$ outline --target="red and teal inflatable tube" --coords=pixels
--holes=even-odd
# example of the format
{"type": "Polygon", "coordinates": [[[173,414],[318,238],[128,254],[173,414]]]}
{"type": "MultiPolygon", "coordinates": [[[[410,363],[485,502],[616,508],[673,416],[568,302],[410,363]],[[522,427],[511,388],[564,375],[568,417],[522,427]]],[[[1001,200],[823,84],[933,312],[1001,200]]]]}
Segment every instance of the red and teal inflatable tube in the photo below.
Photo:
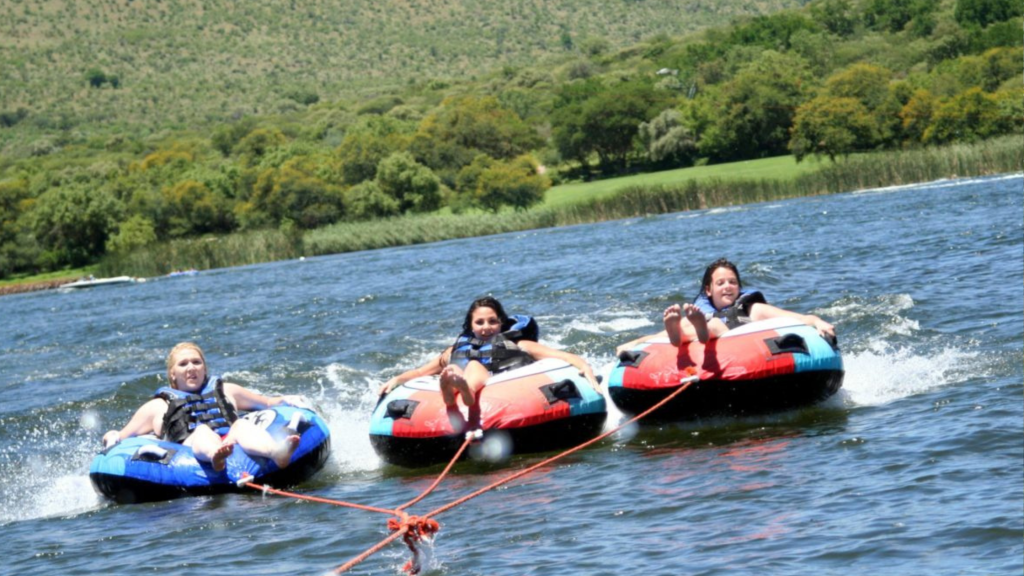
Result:
{"type": "Polygon", "coordinates": [[[696,373],[700,380],[650,416],[655,420],[685,420],[709,416],[732,415],[738,416],[786,410],[814,404],[834,395],[841,387],[844,375],[843,362],[837,345],[820,336],[814,328],[790,319],[771,319],[742,326],[704,344],[694,342],[674,347],[665,339],[646,342],[620,354],[618,363],[609,376],[608,387],[610,398],[626,414],[637,414],[656,404],[678,388],[684,378],[696,373]]]}
{"type": "Polygon", "coordinates": [[[600,434],[607,415],[605,400],[574,367],[560,360],[544,359],[526,366],[492,376],[480,393],[476,410],[471,412],[460,403],[458,409],[447,409],[441,398],[437,377],[417,378],[397,387],[379,401],[371,417],[370,440],[376,452],[385,462],[408,467],[420,467],[449,461],[462,445],[466,432],[477,424],[484,434],[484,442],[490,435],[503,434],[511,441],[511,454],[554,450],[573,446],[600,434]]]}

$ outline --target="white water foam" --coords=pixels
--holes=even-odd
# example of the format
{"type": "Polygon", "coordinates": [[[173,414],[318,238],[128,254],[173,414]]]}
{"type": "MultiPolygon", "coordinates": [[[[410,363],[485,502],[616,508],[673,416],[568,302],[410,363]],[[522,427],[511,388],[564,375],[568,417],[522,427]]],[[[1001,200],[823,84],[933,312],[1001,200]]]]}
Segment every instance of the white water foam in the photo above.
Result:
{"type": "Polygon", "coordinates": [[[955,178],[939,179],[931,182],[906,184],[864,189],[853,191],[852,194],[859,195],[865,195],[894,192],[909,189],[924,190],[943,187],[954,187],[974,185],[980,182],[993,182],[1003,180],[1021,179],[1024,173],[1014,173],[995,176],[955,178]]]}
{"type": "MultiPolygon", "coordinates": [[[[105,503],[94,491],[88,475],[88,462],[83,463],[78,450],[85,447],[86,439],[81,439],[82,446],[76,448],[70,453],[59,452],[53,455],[28,456],[17,468],[17,474],[7,475],[0,507],[0,523],[73,515],[95,509],[105,503]]],[[[94,450],[97,445],[90,445],[94,450]]]]}
{"type": "Polygon", "coordinates": [[[328,424],[332,440],[332,462],[344,472],[377,470],[382,462],[370,444],[368,433],[371,415],[378,398],[377,392],[381,382],[374,375],[337,363],[326,366],[322,376],[325,384],[323,397],[318,399],[317,403],[322,415],[328,424]]]}
{"type": "Polygon", "coordinates": [[[900,399],[927,392],[961,381],[972,360],[977,357],[977,353],[969,352],[949,347],[925,355],[908,348],[894,349],[884,342],[878,342],[869,349],[857,353],[844,355],[845,376],[843,386],[830,403],[838,402],[850,406],[874,406],[881,405],[900,399]]]}
{"type": "Polygon", "coordinates": [[[879,296],[872,301],[867,301],[859,298],[840,301],[816,312],[821,316],[835,318],[837,325],[847,322],[870,321],[876,324],[880,318],[888,319],[878,325],[877,337],[892,336],[906,336],[912,334],[920,329],[919,322],[906,317],[902,313],[913,308],[916,304],[910,294],[890,294],[879,296]]]}

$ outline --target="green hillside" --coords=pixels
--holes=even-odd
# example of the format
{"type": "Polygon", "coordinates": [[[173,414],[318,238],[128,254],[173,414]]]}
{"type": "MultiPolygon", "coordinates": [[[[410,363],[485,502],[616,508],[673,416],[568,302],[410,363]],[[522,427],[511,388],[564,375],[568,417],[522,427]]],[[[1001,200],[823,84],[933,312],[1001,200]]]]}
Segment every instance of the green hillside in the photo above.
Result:
{"type": "Polygon", "coordinates": [[[263,2],[100,0],[73,2],[0,0],[5,16],[0,31],[0,278],[99,264],[124,272],[141,266],[208,267],[472,235],[482,231],[556,225],[631,214],[639,201],[642,213],[829,192],[924,178],[1021,170],[1019,137],[1024,131],[1022,12],[1020,0],[817,0],[780,10],[784,3],[742,3],[764,13],[752,14],[716,3],[652,0],[461,2],[263,2]],[[734,163],[760,160],[756,174],[734,163]]]}
{"type": "Polygon", "coordinates": [[[122,131],[142,136],[162,130],[201,129],[213,122],[246,116],[295,112],[316,101],[363,100],[412,85],[478,78],[501,66],[533,65],[554,57],[618,49],[658,35],[678,36],[743,15],[763,14],[802,4],[799,0],[773,0],[714,2],[695,0],[445,0],[0,0],[0,87],[0,110],[14,115],[21,108],[29,115],[13,129],[0,130],[0,151],[14,154],[42,132],[58,143],[122,131]]]}

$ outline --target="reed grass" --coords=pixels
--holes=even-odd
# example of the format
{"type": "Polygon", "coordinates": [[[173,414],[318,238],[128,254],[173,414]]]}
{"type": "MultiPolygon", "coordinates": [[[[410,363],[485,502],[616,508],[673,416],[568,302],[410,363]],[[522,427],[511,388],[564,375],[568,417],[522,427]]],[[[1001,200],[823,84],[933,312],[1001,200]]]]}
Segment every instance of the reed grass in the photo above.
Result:
{"type": "Polygon", "coordinates": [[[185,240],[177,240],[156,244],[136,250],[126,255],[111,255],[104,258],[99,265],[99,273],[105,276],[128,275],[144,277],[161,276],[176,270],[222,268],[295,258],[302,255],[301,240],[277,230],[263,230],[250,232],[185,240]]]}
{"type": "Polygon", "coordinates": [[[193,240],[180,240],[157,245],[119,257],[109,257],[102,262],[99,270],[106,275],[154,276],[186,268],[206,269],[259,263],[269,261],[407,245],[633,217],[778,200],[943,179],[1024,171],[1024,149],[1018,135],[971,144],[959,144],[940,148],[858,155],[791,178],[765,178],[737,180],[715,177],[649,185],[628,185],[613,193],[570,204],[544,206],[531,210],[493,213],[413,215],[366,222],[342,223],[306,232],[301,238],[272,230],[193,240]]]}

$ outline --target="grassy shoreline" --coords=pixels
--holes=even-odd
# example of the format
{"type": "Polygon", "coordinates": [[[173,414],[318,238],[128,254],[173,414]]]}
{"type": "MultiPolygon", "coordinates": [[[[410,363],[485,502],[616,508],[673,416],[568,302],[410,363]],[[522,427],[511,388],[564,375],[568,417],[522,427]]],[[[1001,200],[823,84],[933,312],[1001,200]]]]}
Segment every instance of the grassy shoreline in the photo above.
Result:
{"type": "Polygon", "coordinates": [[[552,188],[544,204],[528,211],[453,215],[443,214],[404,216],[367,222],[341,223],[296,236],[272,229],[209,238],[173,241],[138,250],[126,256],[105,258],[99,265],[86,269],[0,282],[0,294],[14,290],[13,286],[37,285],[44,289],[60,278],[69,281],[88,272],[103,276],[160,276],[174,269],[211,269],[289,259],[432,242],[649,215],[762,202],[959,177],[972,177],[1024,171],[1024,150],[1017,135],[975,143],[898,152],[861,154],[836,163],[817,162],[797,164],[790,156],[716,166],[683,169],[552,188]]]}

